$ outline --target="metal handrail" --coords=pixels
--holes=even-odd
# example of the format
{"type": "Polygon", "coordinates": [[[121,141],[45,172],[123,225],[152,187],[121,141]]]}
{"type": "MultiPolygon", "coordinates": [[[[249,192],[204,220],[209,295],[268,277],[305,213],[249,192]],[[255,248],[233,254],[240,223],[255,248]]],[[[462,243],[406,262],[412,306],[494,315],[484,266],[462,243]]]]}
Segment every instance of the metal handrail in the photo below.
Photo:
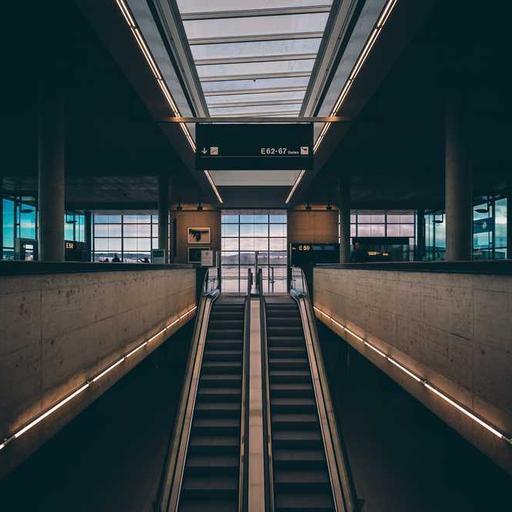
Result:
{"type": "Polygon", "coordinates": [[[169,441],[165,465],[160,482],[155,507],[158,512],[168,512],[177,510],[180,494],[194,410],[206,337],[210,314],[213,303],[218,297],[220,293],[219,288],[213,288],[209,286],[210,279],[209,274],[211,269],[209,269],[203,278],[202,291],[194,327],[194,331],[185,375],[185,379],[180,400],[180,405],[172,436],[169,441]]]}
{"type": "Polygon", "coordinates": [[[247,292],[245,300],[244,315],[244,331],[243,336],[242,389],[241,412],[240,445],[239,484],[238,512],[243,512],[248,510],[248,469],[249,447],[249,384],[250,332],[250,305],[251,289],[253,278],[251,269],[248,269],[247,292]]]}
{"type": "Polygon", "coordinates": [[[322,357],[316,327],[315,317],[312,309],[308,287],[303,271],[299,268],[292,268],[291,295],[298,304],[301,315],[306,342],[307,351],[311,369],[312,379],[324,446],[335,503],[336,510],[340,511],[353,512],[357,511],[357,501],[355,488],[346,451],[339,433],[322,357]]]}
{"type": "Polygon", "coordinates": [[[268,354],[267,331],[267,323],[265,301],[263,290],[263,278],[262,271],[260,268],[257,277],[257,286],[260,302],[260,322],[262,349],[262,358],[261,362],[262,366],[262,375],[264,388],[262,394],[263,405],[262,409],[264,429],[263,430],[265,451],[264,449],[265,471],[265,503],[267,512],[273,512],[275,508],[274,497],[274,488],[272,438],[272,431],[270,405],[270,388],[269,377],[268,354]]]}

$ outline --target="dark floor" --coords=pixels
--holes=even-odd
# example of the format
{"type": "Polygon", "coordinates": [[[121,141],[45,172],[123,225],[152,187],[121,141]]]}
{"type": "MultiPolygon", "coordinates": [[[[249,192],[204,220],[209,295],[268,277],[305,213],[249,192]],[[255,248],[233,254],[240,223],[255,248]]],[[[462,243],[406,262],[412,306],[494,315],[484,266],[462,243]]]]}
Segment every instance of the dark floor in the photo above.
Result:
{"type": "Polygon", "coordinates": [[[152,503],[157,491],[166,449],[173,427],[185,369],[188,345],[192,335],[192,322],[190,322],[160,347],[33,455],[13,473],[0,482],[0,510],[7,512],[41,511],[48,512],[72,511],[103,512],[144,512],[152,510],[152,503]]]}
{"type": "Polygon", "coordinates": [[[339,425],[344,438],[358,495],[364,500],[363,512],[475,512],[512,511],[512,478],[498,467],[373,365],[320,323],[319,332],[339,425]]]}
{"type": "MultiPolygon", "coordinates": [[[[363,512],[480,512],[512,510],[512,479],[387,377],[330,331],[320,324],[320,335],[339,422],[347,447],[358,494],[365,502],[363,512]]],[[[172,431],[186,362],[186,352],[192,332],[192,323],[188,324],[52,439],[15,471],[0,483],[0,511],[40,511],[149,512],[157,489],[169,436],[172,431]]]]}

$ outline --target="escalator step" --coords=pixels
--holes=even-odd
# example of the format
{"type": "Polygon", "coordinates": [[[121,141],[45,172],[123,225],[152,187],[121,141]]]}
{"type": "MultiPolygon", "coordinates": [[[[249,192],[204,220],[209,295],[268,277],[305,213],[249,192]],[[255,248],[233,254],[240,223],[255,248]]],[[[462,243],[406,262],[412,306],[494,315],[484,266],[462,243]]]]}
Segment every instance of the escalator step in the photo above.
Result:
{"type": "Polygon", "coordinates": [[[208,348],[204,353],[204,360],[209,362],[213,360],[220,361],[234,361],[241,360],[242,354],[242,350],[211,350],[208,348]]]}
{"type": "Polygon", "coordinates": [[[275,413],[272,417],[272,426],[273,430],[288,428],[295,429],[307,429],[318,428],[319,426],[317,418],[315,414],[293,413],[275,413]]]}
{"type": "Polygon", "coordinates": [[[322,442],[321,434],[317,428],[312,430],[280,430],[273,432],[273,438],[276,443],[280,443],[280,447],[286,444],[307,446],[305,445],[314,445],[322,442]]]}
{"type": "Polygon", "coordinates": [[[335,511],[330,493],[325,492],[313,493],[300,493],[296,492],[290,493],[279,493],[276,498],[276,508],[278,511],[295,512],[311,512],[322,511],[320,512],[335,511]]]}
{"type": "Polygon", "coordinates": [[[240,403],[234,402],[198,402],[196,405],[196,411],[199,415],[204,416],[213,416],[211,415],[221,416],[240,415],[240,403]]]}
{"type": "Polygon", "coordinates": [[[232,435],[196,435],[190,437],[190,447],[192,448],[201,449],[201,452],[215,451],[219,451],[226,448],[239,448],[239,437],[232,435]]]}
{"type": "MultiPolygon", "coordinates": [[[[216,499],[215,501],[208,501],[208,512],[237,512],[237,501],[232,499],[231,500],[227,499],[223,500],[216,499]]],[[[205,512],[205,505],[204,501],[200,500],[195,500],[188,498],[190,499],[185,499],[180,503],[179,510],[181,512],[205,512]]]]}
{"type": "Polygon", "coordinates": [[[190,456],[187,462],[187,467],[196,470],[206,469],[211,470],[212,468],[217,470],[222,469],[230,470],[235,468],[238,472],[239,458],[235,455],[230,455],[218,454],[212,455],[196,454],[190,456]]]}
{"type": "Polygon", "coordinates": [[[285,467],[288,466],[295,467],[300,464],[303,467],[316,467],[320,466],[325,467],[325,457],[322,449],[276,449],[273,453],[273,458],[276,465],[285,467]]]}
{"type": "Polygon", "coordinates": [[[309,368],[309,365],[307,359],[301,358],[296,358],[274,357],[269,358],[269,364],[272,369],[276,369],[282,367],[291,369],[302,368],[309,368]]]}
{"type": "Polygon", "coordinates": [[[280,487],[304,487],[329,488],[330,481],[327,473],[326,472],[300,468],[296,468],[294,469],[282,469],[275,472],[274,483],[280,487]]]}
{"type": "Polygon", "coordinates": [[[218,374],[212,374],[208,373],[200,377],[201,384],[212,386],[229,385],[236,386],[237,384],[241,384],[242,379],[241,375],[237,374],[226,374],[222,373],[218,374]]]}
{"type": "Polygon", "coordinates": [[[277,383],[275,382],[270,384],[270,390],[273,396],[284,396],[301,395],[299,396],[312,395],[313,393],[313,389],[311,384],[303,382],[291,383],[277,383]]]}
{"type": "Polygon", "coordinates": [[[240,388],[221,388],[206,386],[201,386],[197,392],[198,400],[203,401],[213,401],[218,402],[219,400],[228,401],[239,401],[240,399],[241,392],[240,388]]]}

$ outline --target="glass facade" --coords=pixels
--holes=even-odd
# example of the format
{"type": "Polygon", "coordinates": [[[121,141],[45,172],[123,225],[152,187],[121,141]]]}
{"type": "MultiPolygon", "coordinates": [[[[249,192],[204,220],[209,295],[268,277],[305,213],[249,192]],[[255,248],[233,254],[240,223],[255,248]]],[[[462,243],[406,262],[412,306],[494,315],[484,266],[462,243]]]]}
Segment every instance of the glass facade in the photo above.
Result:
{"type": "Polygon", "coordinates": [[[151,258],[151,250],[158,248],[158,217],[155,211],[135,212],[112,212],[94,212],[92,218],[93,239],[92,256],[93,261],[111,261],[116,254],[123,262],[136,262],[151,258]]]}
{"type": "Polygon", "coordinates": [[[405,254],[395,254],[395,259],[408,260],[413,260],[416,236],[416,216],[414,212],[410,211],[378,210],[373,211],[365,210],[351,210],[351,246],[354,237],[375,238],[408,238],[408,246],[404,249],[400,249],[400,252],[405,251],[405,254]]]}
{"type": "MultiPolygon", "coordinates": [[[[509,257],[507,250],[507,198],[489,196],[483,198],[473,206],[473,259],[505,259],[509,257]]],[[[446,247],[446,231],[444,210],[425,214],[426,260],[444,260],[446,247]]]]}
{"type": "MultiPolygon", "coordinates": [[[[33,240],[37,246],[38,232],[38,212],[35,198],[30,196],[7,196],[2,199],[3,213],[2,218],[3,240],[2,255],[3,259],[11,260],[16,258],[16,240],[20,239],[33,240]]],[[[85,241],[85,217],[83,213],[67,212],[65,215],[65,240],[72,241],[85,241]]]]}
{"type": "Polygon", "coordinates": [[[223,210],[221,217],[221,271],[223,292],[246,292],[247,274],[249,268],[255,271],[256,264],[262,269],[264,292],[286,292],[287,268],[287,215],[286,210],[223,210]]]}

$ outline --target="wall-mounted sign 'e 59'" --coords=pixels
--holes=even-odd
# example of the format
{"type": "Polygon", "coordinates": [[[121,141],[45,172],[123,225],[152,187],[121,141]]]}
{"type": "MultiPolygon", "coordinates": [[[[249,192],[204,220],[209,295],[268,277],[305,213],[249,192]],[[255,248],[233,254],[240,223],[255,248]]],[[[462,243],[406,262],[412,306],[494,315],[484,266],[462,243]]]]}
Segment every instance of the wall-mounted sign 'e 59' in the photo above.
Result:
{"type": "Polygon", "coordinates": [[[310,122],[300,124],[197,124],[196,129],[196,169],[201,170],[291,170],[311,169],[313,164],[313,126],[310,122]]]}

